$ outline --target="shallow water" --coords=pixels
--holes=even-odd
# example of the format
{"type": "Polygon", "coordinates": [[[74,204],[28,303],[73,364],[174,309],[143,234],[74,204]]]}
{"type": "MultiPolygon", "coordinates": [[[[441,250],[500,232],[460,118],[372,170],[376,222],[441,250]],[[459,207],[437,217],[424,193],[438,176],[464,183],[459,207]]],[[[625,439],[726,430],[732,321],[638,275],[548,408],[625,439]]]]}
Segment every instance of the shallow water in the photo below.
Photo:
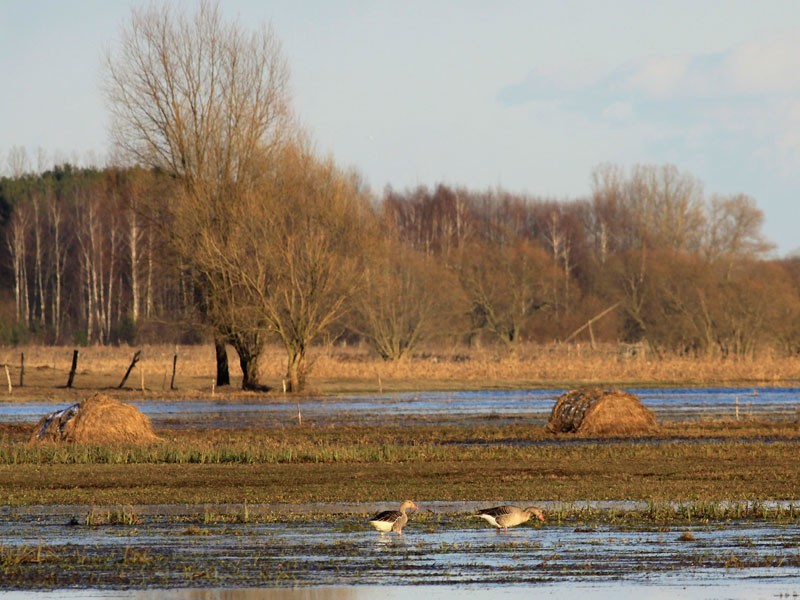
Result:
{"type": "Polygon", "coordinates": [[[569,583],[549,583],[537,585],[481,587],[469,586],[370,586],[283,588],[260,588],[153,590],[59,590],[51,592],[0,592],[0,597],[10,600],[44,600],[68,598],[151,600],[157,599],[180,600],[402,600],[428,598],[447,600],[515,600],[563,598],[579,598],[587,600],[621,600],[646,598],[650,600],[671,600],[675,599],[700,600],[722,599],[731,600],[774,600],[778,598],[796,598],[800,593],[800,585],[778,580],[762,580],[753,582],[743,580],[722,584],[698,584],[675,582],[662,585],[606,583],[579,584],[569,583]]]}
{"type": "MultiPolygon", "coordinates": [[[[503,534],[463,510],[478,503],[440,503],[432,510],[413,516],[402,537],[377,534],[365,521],[380,505],[348,505],[348,513],[310,512],[325,505],[308,505],[305,513],[290,505],[266,505],[250,508],[249,522],[234,522],[226,517],[242,507],[196,507],[173,505],[132,508],[140,521],[135,525],[85,525],[88,507],[3,508],[0,523],[0,538],[5,549],[43,547],[45,556],[66,557],[62,566],[57,559],[24,566],[29,571],[25,588],[64,588],[89,585],[104,591],[116,588],[201,588],[173,594],[174,598],[335,598],[408,597],[422,593],[402,586],[436,586],[436,598],[503,598],[530,597],[549,597],[579,586],[590,598],[648,596],[705,598],[718,597],[741,598],[800,593],[800,529],[772,523],[734,522],[675,528],[558,525],[553,523],[520,526],[503,534]],[[301,588],[293,595],[262,595],[260,588],[284,588],[288,586],[301,588]],[[690,530],[695,540],[682,542],[680,536],[690,530]],[[128,556],[145,556],[145,560],[128,563],[128,556]],[[212,587],[216,595],[204,595],[212,587]]],[[[151,598],[144,593],[102,591],[102,597],[151,598]]]]}
{"type": "MultiPolygon", "coordinates": [[[[683,529],[577,528],[547,522],[542,526],[522,526],[504,535],[466,517],[479,503],[433,503],[425,509],[435,512],[410,523],[403,538],[377,535],[364,521],[384,505],[261,505],[248,507],[253,521],[239,524],[218,516],[241,514],[242,506],[165,506],[133,507],[140,520],[136,526],[85,526],[90,507],[53,506],[13,509],[0,506],[0,548],[44,547],[53,552],[54,563],[25,565],[33,577],[16,592],[0,576],[0,596],[12,598],[126,598],[322,600],[429,597],[472,600],[571,597],[590,599],[623,598],[794,598],[800,596],[800,532],[796,526],[785,527],[767,523],[729,523],[692,527],[695,542],[678,541],[683,529]],[[125,562],[130,550],[144,554],[143,564],[125,562]],[[57,561],[67,555],[70,568],[61,570],[57,561]]],[[[360,423],[374,420],[428,418],[467,423],[476,418],[524,419],[545,422],[555,400],[565,390],[441,392],[303,399],[300,404],[273,398],[266,402],[134,402],[157,426],[236,427],[296,420],[299,409],[306,420],[360,423]]],[[[800,388],[630,389],[663,421],[735,415],[737,401],[741,415],[796,415],[800,404],[800,388]]],[[[42,415],[65,406],[51,403],[0,403],[0,422],[36,422],[42,415]]],[[[642,508],[637,503],[590,503],[599,510],[632,510],[642,508]]]]}
{"type": "MultiPolygon", "coordinates": [[[[288,401],[273,397],[265,402],[183,401],[145,401],[132,403],[151,418],[155,426],[216,427],[241,427],[244,422],[255,426],[296,420],[299,411],[305,420],[323,422],[335,419],[339,423],[434,417],[456,421],[484,416],[499,418],[526,418],[545,422],[557,397],[566,390],[549,390],[442,392],[431,392],[310,398],[288,401]]],[[[704,417],[734,416],[738,405],[739,415],[800,415],[800,388],[635,388],[627,390],[637,395],[659,420],[680,420],[704,417]]],[[[35,422],[44,415],[65,408],[64,404],[38,402],[22,403],[0,403],[0,422],[35,422]]]]}

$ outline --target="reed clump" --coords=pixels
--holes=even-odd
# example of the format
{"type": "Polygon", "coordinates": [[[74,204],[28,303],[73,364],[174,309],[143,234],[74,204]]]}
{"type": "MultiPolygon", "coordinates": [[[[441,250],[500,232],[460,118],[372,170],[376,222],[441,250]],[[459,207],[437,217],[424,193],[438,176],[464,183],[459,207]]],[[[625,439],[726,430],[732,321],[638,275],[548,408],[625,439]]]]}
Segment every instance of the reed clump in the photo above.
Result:
{"type": "Polygon", "coordinates": [[[116,507],[112,509],[106,509],[92,508],[86,516],[84,522],[86,526],[94,527],[95,526],[113,526],[117,525],[126,526],[137,526],[140,522],[140,518],[131,506],[124,506],[122,507],[116,507]]]}

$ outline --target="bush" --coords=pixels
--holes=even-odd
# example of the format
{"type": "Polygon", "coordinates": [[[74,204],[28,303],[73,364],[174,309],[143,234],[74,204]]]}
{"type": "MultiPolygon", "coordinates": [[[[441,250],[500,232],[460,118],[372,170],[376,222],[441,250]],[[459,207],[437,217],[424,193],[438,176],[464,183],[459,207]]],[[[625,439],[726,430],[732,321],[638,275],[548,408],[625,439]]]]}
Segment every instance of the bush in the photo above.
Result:
{"type": "Polygon", "coordinates": [[[126,344],[132,346],[136,344],[138,333],[138,328],[136,323],[130,316],[126,315],[112,328],[110,336],[111,340],[115,345],[126,344]]]}

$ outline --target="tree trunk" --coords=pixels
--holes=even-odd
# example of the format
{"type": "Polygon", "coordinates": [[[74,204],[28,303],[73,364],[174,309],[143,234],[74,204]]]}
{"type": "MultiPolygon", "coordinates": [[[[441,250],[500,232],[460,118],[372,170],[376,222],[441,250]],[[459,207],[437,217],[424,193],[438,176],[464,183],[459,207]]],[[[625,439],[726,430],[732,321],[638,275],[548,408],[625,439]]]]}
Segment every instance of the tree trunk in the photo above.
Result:
{"type": "Polygon", "coordinates": [[[129,234],[128,238],[129,242],[130,266],[130,277],[132,308],[131,317],[135,324],[139,321],[140,306],[139,279],[138,275],[139,271],[139,261],[138,244],[140,235],[136,213],[133,209],[129,211],[129,234]]]}
{"type": "Polygon", "coordinates": [[[258,333],[235,333],[230,336],[230,342],[238,354],[242,373],[242,389],[249,390],[266,391],[270,388],[259,383],[260,372],[259,371],[259,359],[263,349],[263,344],[258,333]]]}
{"type": "Polygon", "coordinates": [[[305,351],[292,349],[289,352],[287,368],[287,376],[288,384],[287,391],[295,393],[300,392],[304,389],[306,378],[306,364],[305,351]]]}
{"type": "Polygon", "coordinates": [[[61,300],[62,274],[64,270],[66,251],[62,249],[61,238],[61,226],[62,216],[54,199],[51,199],[50,209],[51,213],[51,219],[53,226],[53,248],[55,267],[55,289],[53,293],[53,299],[52,318],[55,334],[55,340],[57,344],[60,340],[61,326],[61,300]]]}
{"type": "Polygon", "coordinates": [[[20,212],[18,210],[12,217],[11,226],[7,238],[7,244],[12,260],[14,276],[15,316],[15,322],[20,322],[22,318],[22,271],[21,266],[23,262],[22,257],[24,249],[24,244],[21,232],[24,230],[24,226],[21,222],[20,212]]]}
{"type": "Polygon", "coordinates": [[[113,311],[113,294],[114,272],[116,257],[117,246],[116,242],[117,238],[116,223],[116,219],[112,219],[110,229],[110,253],[108,267],[108,272],[107,295],[105,317],[105,340],[107,343],[110,339],[111,326],[113,311]]]}
{"type": "Polygon", "coordinates": [[[46,304],[43,269],[42,231],[40,211],[40,198],[35,195],[33,199],[34,219],[35,262],[35,276],[36,280],[39,309],[39,322],[43,327],[45,324],[45,308],[46,304]]]}
{"type": "Polygon", "coordinates": [[[220,336],[215,336],[214,345],[215,343],[216,365],[216,386],[226,386],[230,385],[230,377],[227,352],[225,340],[220,336]]]}
{"type": "Polygon", "coordinates": [[[145,311],[145,315],[148,319],[152,316],[153,302],[153,241],[153,236],[152,231],[148,231],[147,244],[147,275],[146,290],[145,311]]]}

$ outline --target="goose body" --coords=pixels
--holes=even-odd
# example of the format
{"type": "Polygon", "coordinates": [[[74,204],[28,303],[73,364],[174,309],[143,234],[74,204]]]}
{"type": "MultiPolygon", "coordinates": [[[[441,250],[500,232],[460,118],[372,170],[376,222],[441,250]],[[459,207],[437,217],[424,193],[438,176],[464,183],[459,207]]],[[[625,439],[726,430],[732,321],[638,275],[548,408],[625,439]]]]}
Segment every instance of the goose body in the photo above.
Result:
{"type": "Polygon", "coordinates": [[[484,519],[496,528],[507,531],[509,527],[513,527],[528,521],[533,516],[544,522],[544,515],[538,508],[532,507],[523,509],[516,506],[504,505],[491,508],[479,510],[476,515],[484,519]]]}
{"type": "Polygon", "coordinates": [[[369,522],[372,526],[382,534],[394,531],[399,535],[402,535],[402,530],[408,521],[407,509],[413,509],[418,510],[417,505],[412,501],[408,500],[402,503],[399,510],[389,510],[381,512],[371,518],[369,522]]]}

